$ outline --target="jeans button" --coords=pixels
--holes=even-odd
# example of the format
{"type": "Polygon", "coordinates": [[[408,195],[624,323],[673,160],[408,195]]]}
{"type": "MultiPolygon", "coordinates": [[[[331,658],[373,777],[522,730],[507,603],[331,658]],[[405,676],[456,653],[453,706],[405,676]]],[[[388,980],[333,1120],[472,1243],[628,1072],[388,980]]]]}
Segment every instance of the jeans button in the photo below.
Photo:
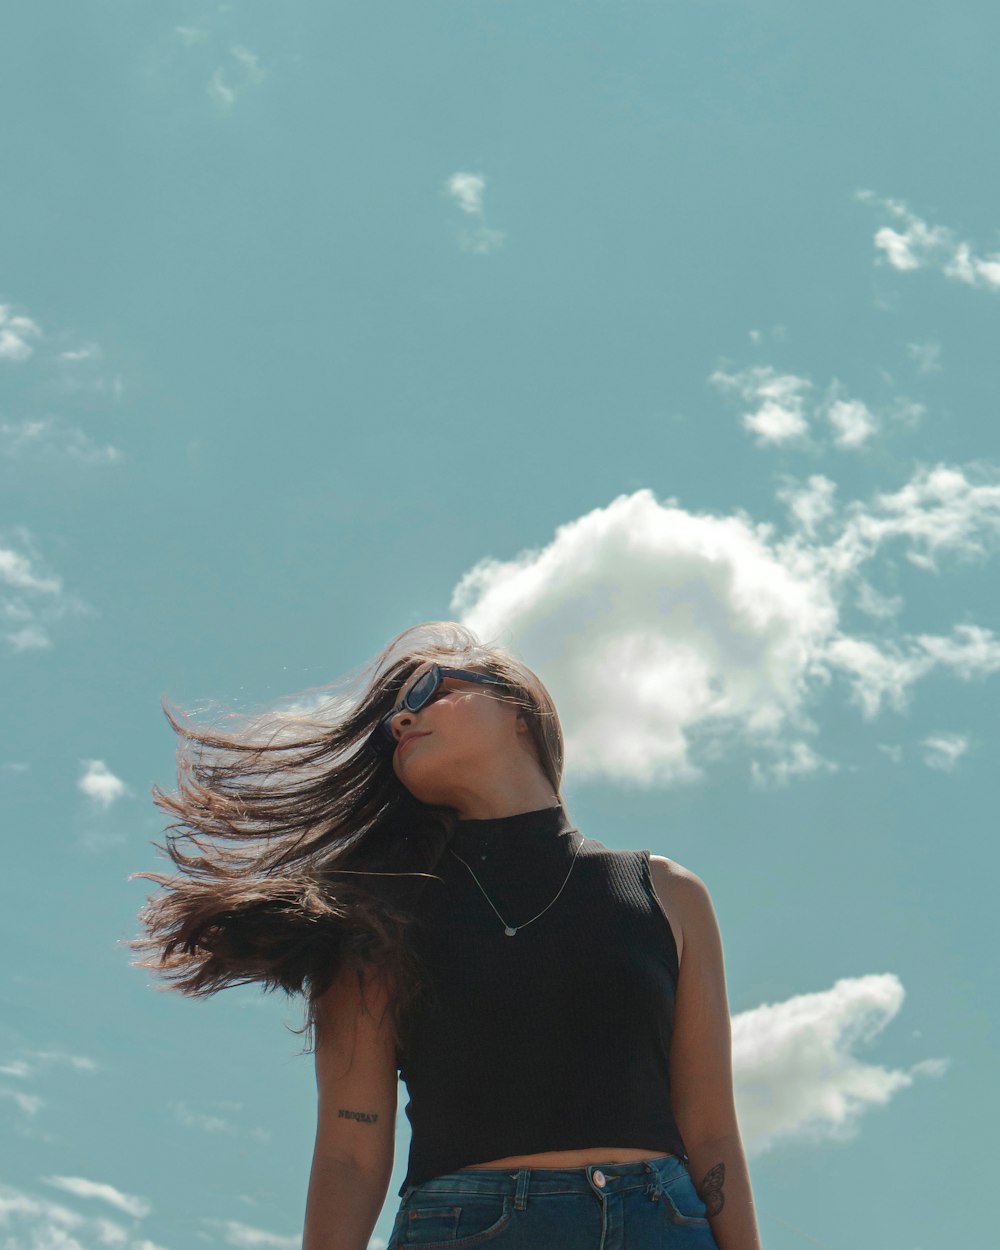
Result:
{"type": "Polygon", "coordinates": [[[593,1174],[594,1183],[599,1187],[603,1188],[606,1183],[606,1179],[603,1173],[599,1168],[593,1174]]]}

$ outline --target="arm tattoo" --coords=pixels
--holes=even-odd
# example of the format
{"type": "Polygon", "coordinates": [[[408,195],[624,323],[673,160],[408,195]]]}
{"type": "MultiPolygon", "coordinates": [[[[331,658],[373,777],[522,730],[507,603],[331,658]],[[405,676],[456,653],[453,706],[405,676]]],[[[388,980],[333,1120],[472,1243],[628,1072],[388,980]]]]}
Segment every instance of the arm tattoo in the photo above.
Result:
{"type": "Polygon", "coordinates": [[[706,1173],[700,1185],[696,1187],[700,1196],[705,1204],[708,1216],[714,1216],[720,1213],[724,1205],[724,1199],[722,1191],[725,1175],[725,1166],[723,1162],[719,1162],[706,1173]]]}
{"type": "Polygon", "coordinates": [[[355,1111],[342,1108],[338,1110],[338,1118],[345,1118],[357,1120],[360,1123],[365,1123],[374,1124],[379,1118],[378,1113],[355,1111]]]}

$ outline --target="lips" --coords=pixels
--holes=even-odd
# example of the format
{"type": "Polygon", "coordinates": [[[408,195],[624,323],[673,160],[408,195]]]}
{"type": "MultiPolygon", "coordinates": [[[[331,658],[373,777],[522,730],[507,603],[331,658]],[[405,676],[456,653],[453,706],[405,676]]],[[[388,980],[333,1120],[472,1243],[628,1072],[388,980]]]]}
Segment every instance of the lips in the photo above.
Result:
{"type": "Polygon", "coordinates": [[[416,732],[405,735],[397,745],[396,752],[398,756],[408,744],[408,743],[423,736],[427,736],[427,732],[415,733],[416,732]]]}

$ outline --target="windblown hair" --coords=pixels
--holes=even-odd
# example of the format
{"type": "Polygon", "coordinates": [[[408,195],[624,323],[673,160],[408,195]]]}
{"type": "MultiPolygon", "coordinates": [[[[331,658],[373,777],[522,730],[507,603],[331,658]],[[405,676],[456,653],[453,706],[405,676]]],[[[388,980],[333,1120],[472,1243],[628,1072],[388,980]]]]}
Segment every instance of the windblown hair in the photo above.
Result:
{"type": "Polygon", "coordinates": [[[304,693],[322,696],[307,710],[273,711],[245,717],[233,732],[183,727],[164,705],[164,713],[181,740],[177,749],[178,793],[174,796],[153,785],[154,804],[179,818],[166,828],[185,830],[153,845],[181,870],[175,874],[135,872],[128,879],[145,878],[165,888],[138,912],[147,934],[126,942],[132,949],[157,956],[131,964],[163,974],[165,983],[156,987],[202,998],[233,985],[254,983],[306,999],[306,1037],[315,1041],[317,1001],[343,971],[356,972],[362,1003],[372,974],[384,979],[398,1059],[405,1047],[406,1017],[426,987],[425,973],[408,939],[422,889],[447,846],[458,815],[453,808],[419,803],[394,775],[390,755],[371,751],[370,739],[380,719],[395,707],[401,687],[420,664],[432,661],[498,676],[508,685],[487,687],[495,696],[514,703],[527,721],[538,762],[560,801],[564,737],[554,703],[537,675],[501,647],[481,643],[474,633],[458,623],[433,621],[398,633],[377,656],[337,681],[304,693]],[[186,841],[199,853],[187,855],[177,844],[186,841]],[[323,696],[339,686],[342,695],[323,696]]]}

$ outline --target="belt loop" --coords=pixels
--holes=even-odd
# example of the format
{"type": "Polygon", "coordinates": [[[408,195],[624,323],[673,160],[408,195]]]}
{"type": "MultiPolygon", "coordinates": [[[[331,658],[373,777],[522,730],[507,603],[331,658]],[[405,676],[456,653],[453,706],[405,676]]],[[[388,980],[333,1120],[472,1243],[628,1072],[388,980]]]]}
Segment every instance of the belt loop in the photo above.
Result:
{"type": "Polygon", "coordinates": [[[531,1171],[530,1167],[521,1167],[517,1174],[517,1182],[515,1194],[515,1210],[521,1211],[526,1209],[531,1171]]]}

